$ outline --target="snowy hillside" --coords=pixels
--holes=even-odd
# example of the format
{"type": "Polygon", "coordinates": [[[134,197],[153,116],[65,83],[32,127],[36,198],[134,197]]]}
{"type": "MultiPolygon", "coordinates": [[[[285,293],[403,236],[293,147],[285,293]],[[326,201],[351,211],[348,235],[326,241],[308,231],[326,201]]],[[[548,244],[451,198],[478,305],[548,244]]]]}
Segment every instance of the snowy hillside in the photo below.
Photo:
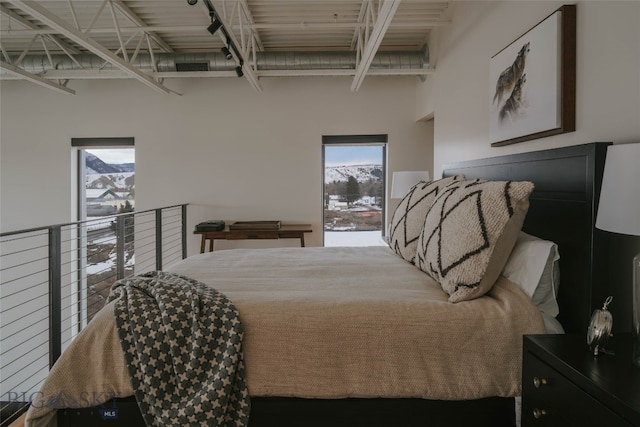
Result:
{"type": "Polygon", "coordinates": [[[86,160],[86,170],[85,175],[86,177],[85,188],[90,189],[109,189],[118,192],[132,192],[135,187],[135,165],[130,163],[118,164],[110,164],[106,163],[99,158],[92,154],[87,153],[86,160]]]}
{"type": "Polygon", "coordinates": [[[112,173],[131,172],[135,171],[135,163],[111,164],[106,163],[96,156],[90,153],[87,153],[86,158],[86,164],[87,174],[107,174],[112,173]]]}
{"type": "Polygon", "coordinates": [[[376,180],[380,180],[382,177],[382,165],[351,165],[347,166],[341,166],[325,167],[325,183],[330,183],[336,181],[347,181],[349,176],[354,176],[359,183],[367,182],[371,179],[376,180]]]}

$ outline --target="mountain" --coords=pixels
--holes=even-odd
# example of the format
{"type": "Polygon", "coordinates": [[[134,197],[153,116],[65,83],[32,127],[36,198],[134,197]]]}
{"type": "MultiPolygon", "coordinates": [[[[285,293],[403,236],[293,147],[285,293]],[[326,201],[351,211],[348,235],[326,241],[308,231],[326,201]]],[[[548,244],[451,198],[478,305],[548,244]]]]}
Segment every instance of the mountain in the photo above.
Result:
{"type": "Polygon", "coordinates": [[[85,187],[88,189],[110,189],[117,192],[127,192],[132,193],[135,188],[135,163],[115,164],[108,164],[93,154],[86,153],[86,178],[85,187]]]}
{"type": "Polygon", "coordinates": [[[117,167],[121,169],[121,172],[135,172],[135,163],[124,163],[120,164],[112,164],[109,166],[117,167]]]}
{"type": "Polygon", "coordinates": [[[103,161],[99,158],[93,154],[87,153],[86,156],[86,162],[87,174],[106,174],[110,173],[133,172],[135,171],[135,163],[113,164],[108,164],[103,161]]]}
{"type": "Polygon", "coordinates": [[[383,172],[382,171],[382,165],[345,165],[339,166],[325,167],[325,183],[330,183],[336,181],[347,181],[349,176],[354,176],[359,183],[367,182],[371,179],[376,180],[382,179],[383,172]]]}

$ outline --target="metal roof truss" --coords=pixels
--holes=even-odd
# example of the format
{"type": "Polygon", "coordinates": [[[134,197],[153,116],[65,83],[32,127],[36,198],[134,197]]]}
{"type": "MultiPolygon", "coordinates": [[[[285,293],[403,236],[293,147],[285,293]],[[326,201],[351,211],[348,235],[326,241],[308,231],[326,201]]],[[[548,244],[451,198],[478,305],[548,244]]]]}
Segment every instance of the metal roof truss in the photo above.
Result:
{"type": "Polygon", "coordinates": [[[429,65],[427,43],[430,29],[450,23],[445,17],[448,3],[426,0],[218,0],[173,0],[0,0],[0,79],[24,79],[63,93],[75,94],[68,86],[73,79],[134,79],[159,92],[176,94],[164,84],[166,78],[244,77],[257,92],[262,91],[260,78],[284,76],[353,76],[351,91],[357,91],[367,75],[425,76],[435,71],[429,65]],[[206,29],[216,19],[221,27],[212,34],[206,29]],[[219,51],[223,48],[230,49],[230,58],[219,51]]]}

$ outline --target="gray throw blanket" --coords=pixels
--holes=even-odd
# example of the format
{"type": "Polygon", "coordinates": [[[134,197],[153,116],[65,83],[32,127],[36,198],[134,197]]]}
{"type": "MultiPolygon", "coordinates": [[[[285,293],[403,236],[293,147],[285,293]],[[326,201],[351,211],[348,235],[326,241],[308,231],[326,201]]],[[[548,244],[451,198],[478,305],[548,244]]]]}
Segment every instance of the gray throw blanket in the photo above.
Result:
{"type": "Polygon", "coordinates": [[[246,426],[249,420],[250,402],[246,383],[242,349],[243,328],[234,305],[221,293],[201,283],[183,276],[161,272],[151,272],[120,280],[113,285],[108,300],[116,300],[114,310],[120,339],[138,404],[147,426],[246,426]]]}

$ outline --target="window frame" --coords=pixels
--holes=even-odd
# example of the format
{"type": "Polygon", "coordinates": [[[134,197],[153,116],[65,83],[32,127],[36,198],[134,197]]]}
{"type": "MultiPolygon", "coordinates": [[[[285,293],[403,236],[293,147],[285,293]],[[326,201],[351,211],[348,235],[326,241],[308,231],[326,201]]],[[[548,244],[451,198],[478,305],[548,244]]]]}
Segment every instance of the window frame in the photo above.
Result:
{"type": "MultiPolygon", "coordinates": [[[[135,137],[90,137],[88,138],[71,138],[71,146],[76,152],[76,211],[77,221],[82,221],[87,220],[86,211],[86,188],[85,184],[86,166],[86,149],[107,149],[128,148],[135,149],[135,137]]],[[[72,304],[77,307],[77,313],[78,321],[76,324],[79,328],[78,332],[87,325],[87,277],[80,274],[75,278],[76,288],[71,295],[77,295],[77,300],[72,300],[72,304]]],[[[88,239],[86,229],[80,225],[76,233],[77,257],[78,262],[77,269],[78,272],[86,271],[87,266],[87,248],[88,239]]]]}
{"type": "Polygon", "coordinates": [[[325,170],[326,166],[325,151],[325,146],[355,146],[359,145],[366,146],[380,146],[382,150],[382,166],[383,186],[381,220],[381,236],[384,240],[386,236],[386,214],[387,202],[386,198],[387,188],[387,158],[388,134],[358,134],[356,135],[323,135],[322,138],[321,188],[322,224],[322,244],[324,247],[324,231],[325,217],[324,200],[325,178],[325,170]]]}

